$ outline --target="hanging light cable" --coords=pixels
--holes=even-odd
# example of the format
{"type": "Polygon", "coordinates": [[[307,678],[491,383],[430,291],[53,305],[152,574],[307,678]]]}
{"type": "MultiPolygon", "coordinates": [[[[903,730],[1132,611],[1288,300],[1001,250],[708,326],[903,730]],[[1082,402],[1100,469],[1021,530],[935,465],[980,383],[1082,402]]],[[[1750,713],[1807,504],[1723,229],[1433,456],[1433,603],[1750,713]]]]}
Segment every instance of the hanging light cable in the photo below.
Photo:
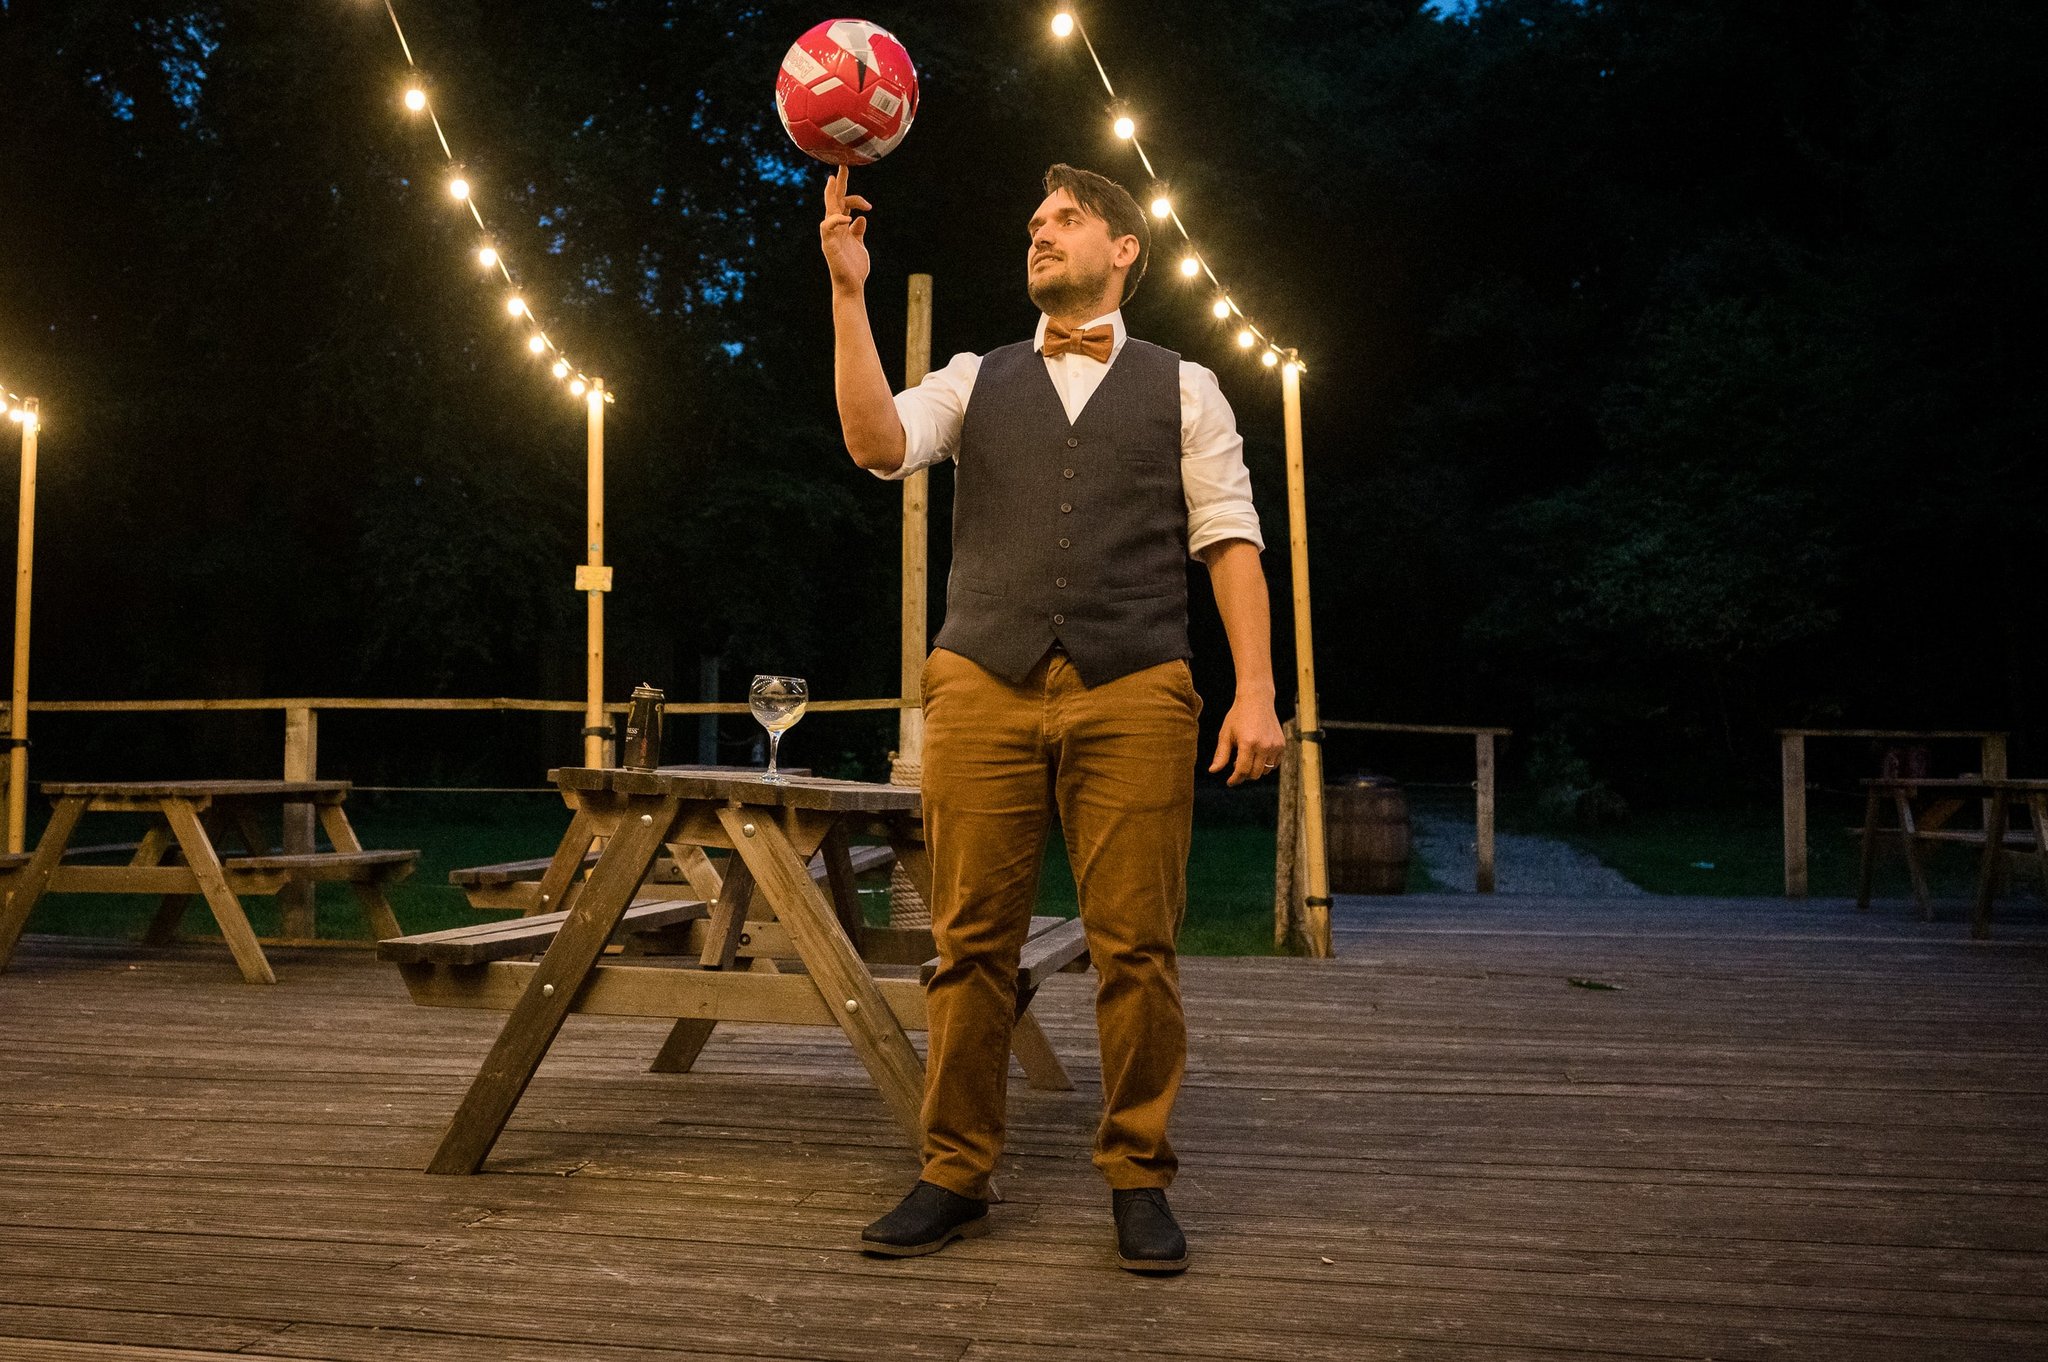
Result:
{"type": "Polygon", "coordinates": [[[510,290],[506,305],[510,318],[526,324],[525,348],[534,355],[554,354],[555,358],[549,369],[554,378],[566,384],[572,397],[601,392],[606,403],[616,400],[611,385],[579,368],[562,353],[518,289],[509,261],[484,221],[475,177],[455,156],[432,100],[429,83],[424,78],[395,9],[395,0],[381,0],[409,70],[401,97],[403,107],[411,114],[425,116],[446,163],[445,187],[450,197],[466,209],[480,236],[474,259],[483,270],[495,273],[510,290]]]}
{"type": "Polygon", "coordinates": [[[1063,40],[1078,35],[1110,101],[1108,111],[1115,139],[1129,144],[1154,187],[1150,204],[1151,216],[1176,228],[1186,247],[1180,261],[1180,274],[1190,280],[1203,276],[1219,292],[1210,310],[1218,321],[1240,320],[1244,324],[1237,337],[1239,348],[1248,352],[1260,341],[1268,346],[1260,355],[1261,363],[1269,368],[1279,365],[1283,358],[1297,374],[1306,368],[1295,349],[1279,347],[1265,330],[1252,322],[1220,279],[1207,257],[1196,248],[1191,233],[1180,216],[1179,205],[1154,167],[1140,137],[1137,115],[1125,98],[1119,96],[1082,21],[1072,4],[1062,4],[1049,22],[1053,37],[1063,40]]]}

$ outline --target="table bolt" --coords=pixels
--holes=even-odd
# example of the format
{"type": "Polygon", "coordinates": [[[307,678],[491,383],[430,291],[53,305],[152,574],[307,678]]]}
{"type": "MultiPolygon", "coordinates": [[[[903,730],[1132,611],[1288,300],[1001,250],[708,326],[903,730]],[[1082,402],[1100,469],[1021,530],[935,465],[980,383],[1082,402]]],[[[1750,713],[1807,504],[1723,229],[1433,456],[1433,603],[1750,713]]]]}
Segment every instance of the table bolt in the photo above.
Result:
{"type": "Polygon", "coordinates": [[[742,829],[743,835],[750,838],[755,837],[757,829],[754,823],[749,822],[743,824],[742,829]]]}
{"type": "Polygon", "coordinates": [[[555,991],[555,986],[551,983],[542,985],[542,997],[552,997],[555,991]]]}
{"type": "Polygon", "coordinates": [[[850,1013],[856,1013],[859,1009],[859,1004],[857,1000],[853,999],[847,999],[845,1003],[845,1010],[850,1013]]]}
{"type": "Polygon", "coordinates": [[[644,825],[651,825],[653,821],[651,814],[643,814],[639,821],[644,825]]]}
{"type": "Polygon", "coordinates": [[[544,905],[550,902],[550,896],[545,894],[539,895],[539,902],[544,905]]]}
{"type": "Polygon", "coordinates": [[[751,935],[746,933],[742,933],[739,939],[739,945],[751,945],[751,935]]]}

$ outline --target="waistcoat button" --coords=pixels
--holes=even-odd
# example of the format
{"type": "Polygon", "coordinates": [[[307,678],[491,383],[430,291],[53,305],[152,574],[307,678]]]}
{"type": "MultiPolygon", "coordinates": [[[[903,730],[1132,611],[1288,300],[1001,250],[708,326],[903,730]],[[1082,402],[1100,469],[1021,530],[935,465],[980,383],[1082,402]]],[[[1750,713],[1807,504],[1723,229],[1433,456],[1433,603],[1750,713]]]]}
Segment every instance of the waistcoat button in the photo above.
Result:
{"type": "Polygon", "coordinates": [[[1061,614],[1056,614],[1052,616],[1052,622],[1056,625],[1060,625],[1064,623],[1064,616],[1061,614]]]}
{"type": "Polygon", "coordinates": [[[1062,538],[1058,542],[1060,548],[1067,549],[1071,547],[1071,543],[1070,539],[1062,538]]]}
{"type": "Polygon", "coordinates": [[[1064,513],[1072,513],[1072,505],[1069,503],[1062,503],[1060,509],[1064,513]]]}
{"type": "Polygon", "coordinates": [[[1056,579],[1056,587],[1064,589],[1067,585],[1067,579],[1062,577],[1056,579]]]}
{"type": "Polygon", "coordinates": [[[1067,448],[1077,448],[1079,444],[1079,439],[1070,436],[1066,441],[1067,448]]]}
{"type": "Polygon", "coordinates": [[[1072,468],[1067,468],[1063,470],[1063,476],[1068,479],[1073,479],[1076,475],[1076,470],[1072,468]]]}

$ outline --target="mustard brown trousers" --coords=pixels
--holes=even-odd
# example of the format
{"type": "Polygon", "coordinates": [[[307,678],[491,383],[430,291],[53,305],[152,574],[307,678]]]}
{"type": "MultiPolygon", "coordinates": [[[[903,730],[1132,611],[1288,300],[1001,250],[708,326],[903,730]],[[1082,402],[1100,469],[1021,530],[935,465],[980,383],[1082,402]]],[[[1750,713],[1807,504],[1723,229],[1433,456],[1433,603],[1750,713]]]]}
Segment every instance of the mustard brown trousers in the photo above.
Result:
{"type": "Polygon", "coordinates": [[[933,922],[939,965],[928,987],[929,1041],[922,1178],[962,1195],[984,1199],[1004,1139],[1006,1091],[1018,961],[1028,930],[1052,814],[1061,820],[1094,969],[1104,1109],[1092,1160],[1114,1189],[1168,1186],[1177,1168],[1166,1127],[1185,1069],[1187,1038],[1177,976],[1176,938],[1184,911],[1200,701],[1185,661],[1174,660],[1089,688],[1057,645],[1016,685],[946,648],[933,651],[924,668],[923,804],[934,885],[933,922]]]}

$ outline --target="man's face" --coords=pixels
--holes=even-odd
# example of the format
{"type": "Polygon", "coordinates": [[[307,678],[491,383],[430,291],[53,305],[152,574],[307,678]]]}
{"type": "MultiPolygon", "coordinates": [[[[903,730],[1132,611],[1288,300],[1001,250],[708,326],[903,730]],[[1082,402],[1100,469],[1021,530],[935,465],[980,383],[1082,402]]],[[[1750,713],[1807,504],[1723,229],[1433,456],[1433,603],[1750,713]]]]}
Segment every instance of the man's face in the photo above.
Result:
{"type": "Polygon", "coordinates": [[[1107,221],[1077,203],[1066,190],[1057,190],[1044,200],[1028,224],[1030,243],[1027,259],[1027,290],[1032,301],[1044,312],[1057,316],[1085,308],[1102,298],[1117,268],[1127,268],[1136,257],[1137,245],[1135,237],[1112,238],[1107,221]]]}

